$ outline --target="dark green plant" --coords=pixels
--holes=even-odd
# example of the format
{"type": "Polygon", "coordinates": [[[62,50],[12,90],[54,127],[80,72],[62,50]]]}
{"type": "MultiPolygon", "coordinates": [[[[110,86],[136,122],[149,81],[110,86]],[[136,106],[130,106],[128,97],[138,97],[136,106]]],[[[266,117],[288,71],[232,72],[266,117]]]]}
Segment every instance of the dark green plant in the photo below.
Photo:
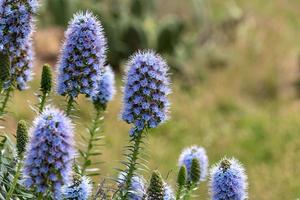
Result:
{"type": "Polygon", "coordinates": [[[42,73],[41,77],[40,90],[42,94],[40,95],[39,96],[39,113],[41,113],[44,109],[47,101],[47,97],[48,97],[51,91],[52,87],[52,76],[51,67],[47,64],[46,63],[43,67],[42,73]]]}
{"type": "Polygon", "coordinates": [[[26,121],[22,120],[18,122],[18,124],[16,134],[16,144],[18,156],[20,158],[24,157],[23,156],[24,151],[25,153],[27,143],[28,143],[29,138],[28,135],[28,129],[26,121]]]}
{"type": "Polygon", "coordinates": [[[159,172],[158,171],[154,171],[152,174],[149,187],[147,193],[147,199],[150,200],[163,200],[164,198],[164,184],[161,176],[159,172]]]}
{"type": "Polygon", "coordinates": [[[182,22],[175,18],[174,18],[162,24],[160,28],[159,26],[159,31],[157,37],[157,51],[160,53],[174,54],[175,49],[176,47],[180,42],[184,27],[182,22]]]}

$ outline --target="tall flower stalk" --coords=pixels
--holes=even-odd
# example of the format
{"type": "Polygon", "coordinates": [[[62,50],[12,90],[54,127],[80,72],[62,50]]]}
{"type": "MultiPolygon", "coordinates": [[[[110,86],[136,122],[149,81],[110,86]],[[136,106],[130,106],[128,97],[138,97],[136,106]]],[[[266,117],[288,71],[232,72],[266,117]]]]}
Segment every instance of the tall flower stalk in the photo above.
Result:
{"type": "Polygon", "coordinates": [[[125,172],[125,184],[120,197],[125,200],[130,192],[131,181],[137,168],[138,160],[145,133],[143,133],[149,129],[154,128],[168,119],[169,103],[167,96],[170,93],[169,82],[168,66],[160,56],[152,51],[145,51],[141,52],[134,54],[128,63],[124,90],[123,104],[122,119],[129,124],[133,125],[130,131],[131,143],[128,150],[127,160],[125,172]]]}
{"type": "Polygon", "coordinates": [[[93,164],[91,158],[92,157],[101,155],[101,153],[93,148],[99,146],[99,142],[102,138],[100,134],[104,118],[104,114],[106,110],[107,105],[113,98],[116,92],[115,85],[115,77],[113,72],[110,67],[106,67],[103,75],[100,80],[95,94],[91,98],[94,106],[95,114],[96,112],[91,128],[88,129],[89,134],[85,151],[80,151],[83,158],[82,175],[86,173],[87,168],[93,164]]]}
{"type": "Polygon", "coordinates": [[[104,71],[105,64],[106,40],[103,33],[103,29],[101,24],[91,13],[88,12],[76,14],[70,23],[65,34],[65,39],[58,64],[58,81],[57,90],[58,94],[67,97],[67,103],[66,112],[69,116],[74,108],[75,101],[79,94],[83,94],[89,97],[93,96],[96,92],[98,84],[104,71]]]}
{"type": "MultiPolygon", "coordinates": [[[[3,55],[5,55],[5,60],[10,62],[4,62],[6,63],[10,63],[9,74],[10,74],[9,79],[5,80],[6,81],[1,80],[1,90],[4,89],[4,95],[0,109],[0,115],[3,115],[12,92],[16,88],[20,90],[23,90],[27,88],[27,82],[31,79],[32,71],[32,64],[33,56],[32,43],[31,39],[34,26],[33,20],[33,16],[37,10],[37,0],[26,0],[22,1],[8,0],[2,0],[0,3],[0,46],[1,60],[3,55]]],[[[2,69],[5,66],[1,66],[2,69]]]]}
{"type": "Polygon", "coordinates": [[[22,121],[19,121],[16,134],[17,144],[17,154],[18,156],[17,169],[13,179],[12,184],[9,191],[8,192],[6,199],[11,199],[12,196],[14,192],[16,186],[21,174],[21,170],[23,163],[23,155],[25,151],[27,143],[28,143],[28,131],[27,124],[25,121],[21,120],[22,121]]]}

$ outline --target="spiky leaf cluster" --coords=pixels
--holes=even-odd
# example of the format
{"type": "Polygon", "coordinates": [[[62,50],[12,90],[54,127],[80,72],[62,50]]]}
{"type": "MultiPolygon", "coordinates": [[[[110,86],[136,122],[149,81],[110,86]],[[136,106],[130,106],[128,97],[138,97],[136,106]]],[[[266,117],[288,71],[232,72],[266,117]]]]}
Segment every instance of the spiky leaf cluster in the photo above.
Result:
{"type": "MultiPolygon", "coordinates": [[[[14,155],[15,147],[9,137],[0,135],[0,189],[0,199],[5,199],[12,185],[15,175],[17,172],[17,164],[15,158],[14,160],[14,155]]],[[[34,193],[33,195],[31,191],[29,191],[25,188],[23,186],[21,182],[17,182],[16,185],[15,189],[12,195],[12,198],[15,199],[25,200],[30,199],[35,199],[34,193]]]]}
{"type": "Polygon", "coordinates": [[[226,158],[212,168],[210,172],[210,191],[212,200],[243,200],[247,199],[247,189],[248,185],[247,181],[247,177],[244,169],[240,162],[233,158],[229,159],[226,158]]]}
{"type": "Polygon", "coordinates": [[[73,139],[73,129],[71,121],[60,111],[54,108],[48,107],[44,111],[35,121],[31,134],[32,136],[26,154],[23,173],[25,177],[24,183],[27,188],[33,188],[39,193],[44,193],[47,191],[52,191],[56,197],[60,195],[61,187],[69,182],[69,176],[72,169],[72,162],[74,158],[73,139]]]}
{"type": "Polygon", "coordinates": [[[76,98],[79,94],[83,94],[87,96],[94,96],[98,87],[98,83],[104,70],[106,45],[106,40],[104,36],[102,26],[98,20],[91,13],[87,12],[88,13],[80,13],[75,15],[72,21],[71,21],[65,34],[65,40],[58,65],[58,86],[57,90],[60,95],[76,98]]]}
{"type": "Polygon", "coordinates": [[[145,128],[154,128],[168,119],[169,101],[167,96],[170,92],[169,84],[168,69],[167,65],[160,56],[151,51],[145,51],[143,52],[139,52],[134,55],[129,62],[127,68],[127,75],[125,78],[125,83],[123,103],[122,119],[128,123],[134,125],[130,135],[134,134],[136,130],[139,132],[145,128]]]}

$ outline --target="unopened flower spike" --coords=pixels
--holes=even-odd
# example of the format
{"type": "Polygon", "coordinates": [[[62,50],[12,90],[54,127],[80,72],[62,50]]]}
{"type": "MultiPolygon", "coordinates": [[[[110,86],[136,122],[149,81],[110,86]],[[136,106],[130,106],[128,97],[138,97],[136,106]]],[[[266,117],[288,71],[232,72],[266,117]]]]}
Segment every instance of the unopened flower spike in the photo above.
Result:
{"type": "Polygon", "coordinates": [[[152,174],[149,187],[147,193],[147,199],[150,200],[164,200],[165,194],[165,189],[163,181],[161,176],[159,172],[158,171],[154,171],[152,174]]]}
{"type": "Polygon", "coordinates": [[[16,144],[18,156],[20,158],[22,157],[24,152],[25,152],[28,141],[29,140],[28,135],[28,130],[27,123],[23,120],[22,120],[18,122],[18,124],[16,134],[16,144]]]}

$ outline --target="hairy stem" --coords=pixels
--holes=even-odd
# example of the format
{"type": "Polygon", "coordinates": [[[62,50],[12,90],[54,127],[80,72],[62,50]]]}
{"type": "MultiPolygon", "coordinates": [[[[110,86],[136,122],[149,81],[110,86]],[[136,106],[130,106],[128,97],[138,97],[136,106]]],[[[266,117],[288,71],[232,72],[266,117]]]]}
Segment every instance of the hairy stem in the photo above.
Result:
{"type": "Polygon", "coordinates": [[[12,196],[18,181],[20,176],[21,170],[22,165],[20,161],[17,165],[17,170],[15,175],[11,186],[6,198],[8,200],[10,200],[12,196]]]}
{"type": "Polygon", "coordinates": [[[186,188],[186,190],[183,197],[183,200],[189,200],[191,197],[192,193],[196,188],[197,190],[197,186],[191,183],[189,183],[186,188]]]}
{"type": "Polygon", "coordinates": [[[132,179],[134,175],[134,172],[136,169],[138,158],[140,152],[139,152],[143,136],[142,138],[142,136],[143,132],[136,132],[133,139],[132,140],[134,144],[133,143],[133,148],[131,152],[128,157],[129,163],[128,167],[128,171],[126,174],[125,179],[124,183],[125,182],[124,188],[125,194],[122,194],[122,200],[127,200],[128,195],[131,185],[132,179]]]}
{"type": "Polygon", "coordinates": [[[45,107],[48,94],[43,92],[41,96],[40,97],[39,113],[42,113],[45,107]]]}
{"type": "Polygon", "coordinates": [[[84,159],[82,169],[82,175],[84,175],[85,174],[86,170],[91,164],[92,163],[89,163],[90,158],[93,148],[93,142],[96,138],[98,132],[99,134],[100,129],[103,119],[103,111],[105,111],[99,108],[96,108],[96,113],[95,117],[93,121],[92,127],[89,129],[90,137],[89,139],[87,148],[83,155],[84,155],[83,158],[84,159]]]}
{"type": "Polygon", "coordinates": [[[0,116],[4,115],[6,107],[8,103],[10,96],[10,95],[13,90],[12,86],[10,86],[6,91],[5,96],[0,109],[0,116]]]}
{"type": "Polygon", "coordinates": [[[70,97],[69,96],[67,105],[66,110],[66,115],[69,116],[70,116],[72,110],[74,106],[73,103],[74,105],[74,101],[75,102],[73,97],[70,97]]]}

